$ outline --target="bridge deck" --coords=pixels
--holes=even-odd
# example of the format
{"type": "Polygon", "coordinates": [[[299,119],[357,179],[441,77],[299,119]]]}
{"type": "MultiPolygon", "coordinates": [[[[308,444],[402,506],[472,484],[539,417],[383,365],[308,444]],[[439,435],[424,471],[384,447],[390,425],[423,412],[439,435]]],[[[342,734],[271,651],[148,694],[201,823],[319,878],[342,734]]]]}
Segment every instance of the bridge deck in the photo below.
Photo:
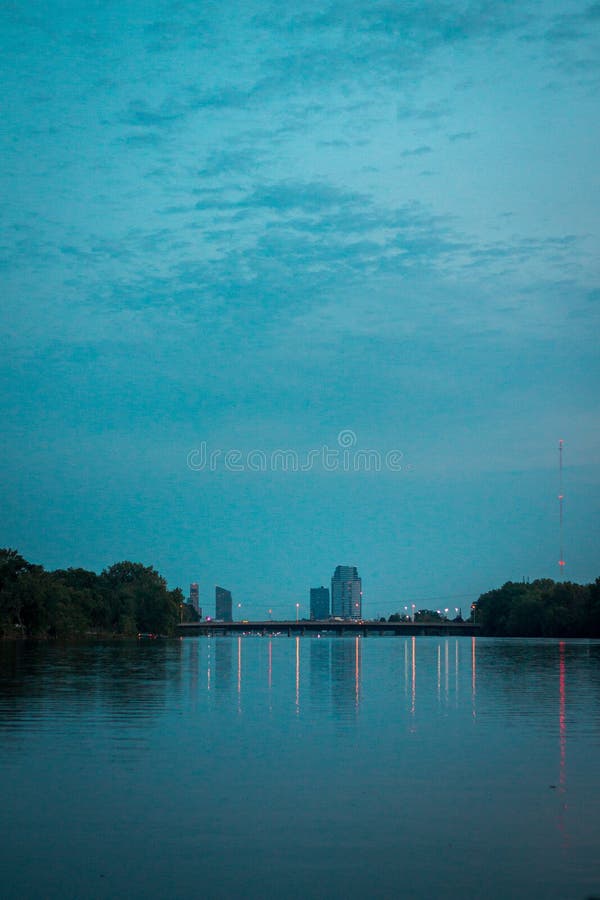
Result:
{"type": "Polygon", "coordinates": [[[471,636],[480,634],[480,625],[471,623],[442,622],[438,623],[355,621],[351,620],[337,621],[333,620],[317,621],[270,621],[224,622],[211,620],[192,623],[182,623],[177,626],[177,633],[181,636],[252,633],[269,634],[284,633],[290,635],[330,632],[337,634],[356,634],[365,636],[369,634],[388,634],[400,636],[425,635],[452,636],[471,636]]]}

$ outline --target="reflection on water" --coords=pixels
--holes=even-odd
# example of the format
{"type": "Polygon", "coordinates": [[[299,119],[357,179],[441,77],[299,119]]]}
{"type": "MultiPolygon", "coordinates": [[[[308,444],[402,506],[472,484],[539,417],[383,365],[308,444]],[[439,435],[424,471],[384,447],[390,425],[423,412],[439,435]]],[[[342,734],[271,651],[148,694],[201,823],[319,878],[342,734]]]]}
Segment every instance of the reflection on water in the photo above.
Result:
{"type": "Polygon", "coordinates": [[[0,847],[4,897],[45,897],[84,896],[264,897],[267,891],[281,897],[398,897],[401,884],[407,897],[584,898],[600,891],[600,774],[596,762],[600,741],[600,643],[461,638],[220,636],[179,641],[0,645],[0,770],[4,843],[0,847]]]}
{"type": "Polygon", "coordinates": [[[566,770],[567,729],[566,722],[566,683],[565,650],[565,641],[560,641],[559,646],[559,724],[560,746],[559,777],[559,788],[562,795],[559,813],[559,827],[562,837],[563,850],[568,843],[567,823],[566,819],[567,803],[566,793],[567,789],[566,770]]]}
{"type": "Polygon", "coordinates": [[[472,707],[472,712],[473,718],[476,718],[476,639],[474,636],[471,640],[471,685],[472,707]]]}
{"type": "Polygon", "coordinates": [[[362,638],[350,638],[333,641],[331,651],[330,681],[331,695],[333,707],[341,711],[350,711],[358,709],[360,702],[360,682],[361,650],[362,638]]]}
{"type": "Polygon", "coordinates": [[[182,676],[178,651],[168,657],[149,644],[127,642],[111,644],[76,644],[63,646],[28,642],[0,642],[0,728],[26,727],[38,716],[45,717],[49,709],[71,715],[88,710],[98,703],[116,719],[125,721],[130,709],[135,709],[135,714],[151,717],[159,713],[165,702],[167,684],[179,681],[182,676]]]}
{"type": "Polygon", "coordinates": [[[327,690],[330,680],[331,652],[331,641],[325,639],[313,638],[308,641],[310,666],[309,678],[311,698],[315,706],[318,706],[322,701],[323,692],[327,690]]]}
{"type": "Polygon", "coordinates": [[[414,717],[416,709],[416,639],[414,636],[411,640],[411,715],[414,717]]]}
{"type": "Polygon", "coordinates": [[[233,664],[233,641],[229,639],[216,639],[218,640],[208,642],[209,651],[212,645],[214,656],[214,684],[217,690],[222,694],[226,694],[229,688],[231,683],[233,664]]]}

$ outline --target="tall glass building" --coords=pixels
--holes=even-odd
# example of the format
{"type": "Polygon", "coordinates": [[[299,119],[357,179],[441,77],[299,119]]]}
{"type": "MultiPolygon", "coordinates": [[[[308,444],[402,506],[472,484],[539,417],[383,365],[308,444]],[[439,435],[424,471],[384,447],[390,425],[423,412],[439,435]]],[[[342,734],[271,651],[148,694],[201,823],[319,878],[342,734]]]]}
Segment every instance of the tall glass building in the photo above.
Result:
{"type": "Polygon", "coordinates": [[[310,618],[313,620],[323,620],[328,618],[330,614],[330,599],[329,588],[321,586],[321,587],[310,589],[310,618]]]}
{"type": "Polygon", "coordinates": [[[232,595],[230,591],[216,585],[215,592],[215,619],[222,621],[229,622],[233,621],[232,614],[232,595]]]}
{"type": "Polygon", "coordinates": [[[337,566],[331,581],[331,616],[347,619],[362,619],[362,582],[356,567],[348,566],[337,566]]]}

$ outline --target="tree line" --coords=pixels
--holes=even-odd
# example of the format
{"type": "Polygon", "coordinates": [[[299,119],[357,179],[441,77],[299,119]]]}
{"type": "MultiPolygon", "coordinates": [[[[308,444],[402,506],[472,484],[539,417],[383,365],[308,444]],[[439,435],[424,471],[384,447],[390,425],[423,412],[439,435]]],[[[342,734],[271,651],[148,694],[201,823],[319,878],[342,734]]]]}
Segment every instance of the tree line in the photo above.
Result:
{"type": "Polygon", "coordinates": [[[483,634],[494,636],[559,637],[587,637],[600,638],[600,577],[592,583],[583,585],[571,582],[556,582],[551,579],[540,579],[530,582],[507,582],[500,588],[482,594],[473,606],[472,615],[475,622],[481,624],[483,634]]]}
{"type": "Polygon", "coordinates": [[[166,581],[154,568],[127,561],[119,562],[98,573],[81,568],[49,571],[24,559],[15,549],[0,549],[0,636],[53,637],[84,635],[89,633],[124,635],[147,633],[166,635],[173,634],[176,624],[182,619],[186,621],[195,617],[194,610],[185,602],[181,589],[168,590],[166,581]]]}
{"type": "MultiPolygon", "coordinates": [[[[507,582],[500,588],[484,593],[472,605],[469,621],[481,625],[482,634],[489,636],[554,637],[591,637],[600,638],[600,577],[593,583],[582,585],[570,582],[556,582],[551,579],[539,579],[532,582],[507,582]]],[[[438,610],[421,609],[414,612],[414,621],[432,624],[448,621],[447,617],[438,610]]],[[[388,618],[390,622],[410,621],[413,617],[407,614],[395,613],[388,618]]],[[[463,621],[460,615],[450,620],[457,623],[463,621]]]]}

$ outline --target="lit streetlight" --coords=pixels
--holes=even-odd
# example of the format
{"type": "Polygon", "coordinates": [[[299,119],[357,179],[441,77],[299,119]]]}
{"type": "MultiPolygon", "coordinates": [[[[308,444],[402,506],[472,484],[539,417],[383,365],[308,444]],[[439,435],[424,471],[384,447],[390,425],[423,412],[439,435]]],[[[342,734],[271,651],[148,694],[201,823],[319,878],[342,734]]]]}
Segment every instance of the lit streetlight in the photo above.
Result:
{"type": "Polygon", "coordinates": [[[296,606],[296,622],[300,621],[299,620],[299,607],[300,605],[297,601],[296,606]]]}

